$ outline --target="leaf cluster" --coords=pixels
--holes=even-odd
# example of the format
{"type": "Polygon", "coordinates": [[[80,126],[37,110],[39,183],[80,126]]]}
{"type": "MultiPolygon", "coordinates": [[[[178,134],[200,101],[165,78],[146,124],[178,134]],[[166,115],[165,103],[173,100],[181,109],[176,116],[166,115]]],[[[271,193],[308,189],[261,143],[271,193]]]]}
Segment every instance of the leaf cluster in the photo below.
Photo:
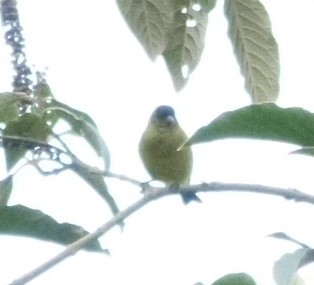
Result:
{"type": "MultiPolygon", "coordinates": [[[[205,46],[205,38],[210,12],[216,7],[216,0],[199,1],[193,0],[180,0],[176,1],[168,0],[155,1],[151,0],[116,0],[123,16],[132,31],[142,45],[149,57],[154,60],[158,56],[163,56],[176,90],[181,90],[188,81],[189,77],[198,65],[205,46]]],[[[277,99],[279,92],[279,54],[277,42],[272,34],[270,21],[267,11],[259,0],[226,0],[224,3],[225,15],[228,22],[228,32],[234,52],[245,80],[245,85],[253,103],[273,102],[277,99]]]]}
{"type": "MultiPolygon", "coordinates": [[[[4,126],[1,132],[1,142],[4,149],[6,164],[9,175],[0,182],[0,234],[13,234],[31,236],[64,244],[68,244],[80,238],[88,232],[82,229],[77,226],[68,224],[60,224],[44,213],[20,206],[7,206],[13,187],[14,175],[26,165],[33,165],[42,175],[56,174],[66,170],[71,170],[87,182],[104,200],[114,215],[119,211],[115,201],[109,192],[103,177],[103,172],[109,169],[110,163],[110,156],[106,145],[99,133],[96,124],[89,115],[56,100],[46,82],[42,80],[35,87],[33,97],[23,93],[0,93],[0,121],[4,126]],[[63,141],[63,136],[74,135],[86,141],[97,155],[103,159],[104,171],[97,170],[83,162],[73,153],[63,141]],[[69,128],[66,132],[58,134],[54,132],[55,126],[62,122],[68,124],[69,128]],[[54,167],[48,171],[41,168],[41,161],[50,161],[54,167]]],[[[100,244],[86,248],[90,250],[101,249],[100,244]]]]}

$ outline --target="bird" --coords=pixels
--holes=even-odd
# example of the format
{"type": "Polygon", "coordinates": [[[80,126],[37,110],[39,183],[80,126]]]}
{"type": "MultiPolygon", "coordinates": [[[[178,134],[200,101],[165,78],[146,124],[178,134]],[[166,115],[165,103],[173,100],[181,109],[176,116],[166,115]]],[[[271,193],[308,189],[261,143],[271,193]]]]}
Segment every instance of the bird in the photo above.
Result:
{"type": "MultiPolygon", "coordinates": [[[[191,148],[188,146],[184,147],[178,151],[178,149],[188,138],[186,134],[180,126],[176,118],[174,109],[169,106],[163,105],[156,108],[152,114],[145,130],[141,137],[139,144],[139,153],[143,163],[148,173],[149,173],[153,180],[158,180],[164,182],[167,186],[172,187],[172,186],[189,185],[193,164],[193,156],[191,148]]],[[[187,204],[192,201],[201,202],[200,198],[194,193],[186,193],[181,195],[184,203],[187,204]]]]}

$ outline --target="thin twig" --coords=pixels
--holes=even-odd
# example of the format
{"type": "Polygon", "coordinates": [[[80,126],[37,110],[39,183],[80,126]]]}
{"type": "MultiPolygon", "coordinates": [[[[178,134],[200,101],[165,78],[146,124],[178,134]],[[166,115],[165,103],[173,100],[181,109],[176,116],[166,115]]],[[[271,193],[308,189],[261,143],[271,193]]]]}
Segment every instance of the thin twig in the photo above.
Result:
{"type": "Polygon", "coordinates": [[[60,135],[58,134],[52,133],[52,137],[58,141],[65,150],[69,156],[75,156],[71,151],[63,140],[62,140],[60,135]]]}
{"type": "MultiPolygon", "coordinates": [[[[123,221],[132,214],[140,209],[152,201],[168,195],[172,195],[185,193],[208,192],[223,192],[227,191],[240,192],[249,192],[279,196],[287,199],[291,199],[300,202],[304,202],[314,204],[314,196],[301,192],[295,189],[287,189],[253,184],[225,183],[211,182],[213,183],[204,183],[196,185],[177,187],[148,187],[144,194],[144,197],[124,210],[115,215],[113,218],[93,232],[68,246],[66,249],[59,254],[37,268],[10,283],[9,285],[24,285],[33,279],[74,254],[84,247],[90,242],[98,238],[123,221]]],[[[113,175],[117,179],[120,175],[113,175]]]]}
{"type": "Polygon", "coordinates": [[[143,185],[143,183],[138,180],[134,179],[124,175],[117,174],[107,171],[103,172],[102,171],[102,175],[106,177],[114,178],[119,180],[128,182],[135,185],[136,186],[142,187],[143,185]]]}
{"type": "Polygon", "coordinates": [[[51,170],[44,170],[44,169],[40,167],[39,163],[43,161],[47,161],[51,162],[52,160],[49,158],[40,158],[36,159],[28,160],[28,164],[34,167],[41,175],[46,176],[55,175],[59,174],[64,171],[70,169],[70,165],[68,164],[63,163],[60,161],[55,161],[53,162],[58,163],[63,167],[56,168],[56,167],[51,170]]]}

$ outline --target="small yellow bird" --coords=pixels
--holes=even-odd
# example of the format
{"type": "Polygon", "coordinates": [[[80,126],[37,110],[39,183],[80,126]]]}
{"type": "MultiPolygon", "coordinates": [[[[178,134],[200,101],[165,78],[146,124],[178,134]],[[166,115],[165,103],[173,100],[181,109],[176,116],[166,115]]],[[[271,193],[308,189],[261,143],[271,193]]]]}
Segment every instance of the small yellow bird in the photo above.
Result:
{"type": "MultiPolygon", "coordinates": [[[[187,185],[189,184],[193,163],[192,151],[190,147],[185,147],[178,152],[178,148],[187,140],[187,136],[178,123],[176,119],[174,109],[169,106],[159,106],[153,113],[150,118],[148,125],[141,138],[139,145],[139,152],[144,165],[151,176],[155,180],[160,180],[166,183],[167,186],[176,185],[187,185]]],[[[184,203],[186,204],[193,200],[195,201],[202,202],[193,192],[182,195],[184,203]]]]}

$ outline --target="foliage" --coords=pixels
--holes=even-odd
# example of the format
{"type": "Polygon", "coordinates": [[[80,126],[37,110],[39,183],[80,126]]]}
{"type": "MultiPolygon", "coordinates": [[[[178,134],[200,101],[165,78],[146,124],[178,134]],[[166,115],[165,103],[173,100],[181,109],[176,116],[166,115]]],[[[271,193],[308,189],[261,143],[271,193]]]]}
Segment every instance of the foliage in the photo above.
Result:
{"type": "MultiPolygon", "coordinates": [[[[54,220],[54,219],[40,211],[28,208],[22,205],[17,205],[13,206],[0,206],[0,234],[11,234],[39,238],[47,241],[51,241],[65,245],[72,243],[88,234],[84,229],[75,225],[64,223],[60,224],[54,220]]],[[[99,241],[94,241],[88,244],[85,249],[94,252],[106,252],[100,245],[99,241]]]]}
{"type": "Polygon", "coordinates": [[[209,142],[220,139],[235,138],[257,139],[277,141],[299,145],[303,147],[309,147],[314,145],[314,114],[307,111],[301,108],[282,108],[272,103],[264,103],[266,104],[248,106],[232,111],[224,113],[205,126],[196,131],[186,143],[191,144],[209,142]]]}
{"type": "MultiPolygon", "coordinates": [[[[150,58],[155,59],[159,54],[163,57],[169,69],[175,88],[180,91],[187,82],[190,75],[199,63],[203,51],[206,32],[208,15],[215,6],[216,0],[200,1],[183,0],[177,1],[164,0],[158,2],[150,0],[117,0],[121,12],[131,29],[139,40],[150,58]]],[[[279,56],[277,44],[271,32],[271,25],[267,12],[259,0],[250,1],[242,0],[236,1],[225,1],[225,11],[229,26],[229,35],[238,61],[246,82],[246,87],[254,103],[273,102],[277,99],[279,92],[279,56]]]]}
{"type": "MultiPolygon", "coordinates": [[[[31,225],[32,236],[41,239],[47,239],[47,233],[37,226],[33,226],[29,219],[33,220],[33,215],[38,216],[38,210],[26,209],[18,220],[16,213],[12,213],[12,208],[7,205],[13,186],[13,178],[17,171],[13,172],[15,166],[27,157],[27,161],[43,174],[47,175],[57,173],[66,170],[72,170],[88,183],[105,200],[114,215],[119,212],[118,206],[108,190],[101,170],[97,170],[81,161],[76,155],[71,152],[62,140],[63,135],[73,134],[86,140],[104,163],[104,170],[109,168],[110,159],[106,144],[101,137],[93,120],[86,114],[70,107],[54,99],[49,87],[44,80],[35,85],[34,97],[30,97],[22,93],[0,93],[0,100],[3,111],[1,119],[5,125],[1,137],[5,153],[7,169],[13,173],[0,182],[0,200],[3,214],[0,220],[1,233],[22,234],[28,235],[26,231],[19,227],[23,224],[31,225]],[[52,129],[61,121],[66,121],[71,128],[65,133],[56,135],[52,129]],[[48,173],[41,169],[40,162],[48,159],[59,165],[48,173]],[[20,114],[20,105],[27,105],[28,112],[20,114]],[[60,142],[61,146],[54,146],[49,142],[56,139],[60,142]],[[10,225],[10,228],[4,227],[4,223],[10,225]]],[[[72,242],[88,232],[84,230],[77,231],[78,227],[70,224],[59,224],[50,217],[42,212],[41,226],[51,229],[51,234],[59,232],[69,233],[72,242]]],[[[56,234],[51,240],[64,244],[64,237],[56,234]]]]}
{"type": "Polygon", "coordinates": [[[223,276],[222,278],[221,278],[215,281],[212,285],[256,285],[256,284],[252,277],[245,273],[234,273],[223,276]]]}
{"type": "MultiPolygon", "coordinates": [[[[301,282],[300,278],[297,273],[298,269],[307,264],[314,261],[314,249],[300,248],[294,252],[285,254],[275,263],[274,268],[274,279],[278,285],[286,285],[295,284],[296,280],[300,280],[297,282],[301,282]]],[[[296,283],[299,284],[301,283],[296,283]]]]}
{"type": "MultiPolygon", "coordinates": [[[[56,100],[45,80],[39,79],[30,97],[28,86],[23,85],[23,80],[15,91],[26,91],[0,93],[0,123],[4,125],[0,136],[5,155],[8,174],[0,183],[0,233],[27,236],[52,241],[66,245],[88,234],[87,231],[78,226],[66,223],[60,224],[43,212],[20,205],[7,206],[14,183],[14,175],[26,165],[33,165],[42,175],[57,174],[65,170],[71,170],[88,183],[103,199],[118,220],[120,212],[114,197],[109,192],[104,178],[110,166],[110,158],[109,151],[92,118],[87,114],[56,100]],[[98,169],[83,162],[65,143],[63,138],[69,134],[74,135],[87,142],[91,148],[103,161],[103,169],[98,169]],[[40,168],[40,162],[46,160],[53,162],[58,166],[48,172],[40,168]],[[66,122],[70,129],[63,133],[55,133],[56,125],[66,122]]],[[[224,0],[225,15],[229,26],[228,32],[234,52],[245,81],[245,86],[254,104],[221,115],[206,126],[199,129],[185,144],[192,144],[209,142],[220,139],[244,138],[280,141],[295,144],[301,147],[296,153],[314,155],[314,119],[313,114],[300,108],[281,108],[274,103],[279,95],[279,75],[280,71],[278,47],[271,30],[271,24],[267,11],[259,0],[224,0]]],[[[199,63],[204,49],[208,18],[216,5],[216,0],[162,0],[158,1],[148,0],[117,0],[118,7],[131,30],[140,42],[150,59],[155,60],[157,56],[162,56],[167,66],[175,88],[178,92],[187,84],[190,76],[199,63]]],[[[274,275],[278,285],[290,285],[301,266],[313,262],[313,248],[304,248],[300,242],[302,248],[291,254],[284,255],[274,266],[274,275]]],[[[255,284],[254,280],[245,273],[226,275],[213,283],[213,285],[232,284],[255,284]]],[[[9,10],[13,14],[2,18],[5,23],[19,22],[18,15],[13,5],[9,10]]],[[[21,29],[18,29],[20,38],[18,43],[13,43],[15,58],[19,56],[23,47],[21,29]]],[[[91,251],[104,251],[97,240],[84,248],[91,251]]],[[[14,68],[19,72],[22,68],[15,63],[14,68]]],[[[12,25],[11,36],[17,28],[12,25]]],[[[18,74],[20,79],[24,79],[23,74],[18,74]]],[[[22,67],[27,67],[24,60],[22,67]]]]}

